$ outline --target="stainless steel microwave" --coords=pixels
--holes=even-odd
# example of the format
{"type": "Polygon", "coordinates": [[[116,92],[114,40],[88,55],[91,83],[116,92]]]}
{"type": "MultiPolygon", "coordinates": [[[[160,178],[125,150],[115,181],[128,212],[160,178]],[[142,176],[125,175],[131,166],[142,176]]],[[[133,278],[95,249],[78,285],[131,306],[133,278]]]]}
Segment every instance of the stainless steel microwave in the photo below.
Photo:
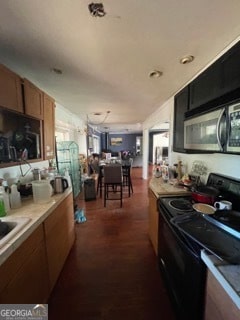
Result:
{"type": "Polygon", "coordinates": [[[210,112],[197,116],[191,118],[184,121],[184,148],[187,149],[192,150],[219,152],[240,153],[240,102],[219,107],[220,108],[210,112]]]}

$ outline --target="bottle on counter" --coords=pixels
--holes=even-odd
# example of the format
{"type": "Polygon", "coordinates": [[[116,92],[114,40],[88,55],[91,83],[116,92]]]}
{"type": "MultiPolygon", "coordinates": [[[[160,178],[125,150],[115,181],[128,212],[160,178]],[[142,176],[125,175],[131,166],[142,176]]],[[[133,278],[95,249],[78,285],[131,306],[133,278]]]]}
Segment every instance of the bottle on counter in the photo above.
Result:
{"type": "Polygon", "coordinates": [[[4,196],[2,191],[0,189],[0,217],[2,217],[6,216],[6,211],[4,203],[4,196]]]}
{"type": "Polygon", "coordinates": [[[182,180],[181,179],[183,175],[182,168],[182,161],[178,161],[177,167],[178,179],[178,180],[182,180]]]}
{"type": "Polygon", "coordinates": [[[21,198],[20,193],[17,188],[17,185],[13,184],[11,187],[11,192],[9,196],[10,200],[10,205],[11,209],[16,209],[20,207],[21,207],[21,198]]]}
{"type": "Polygon", "coordinates": [[[10,203],[8,191],[7,193],[4,187],[5,186],[0,186],[0,193],[3,197],[4,203],[6,214],[10,211],[10,203]]]}

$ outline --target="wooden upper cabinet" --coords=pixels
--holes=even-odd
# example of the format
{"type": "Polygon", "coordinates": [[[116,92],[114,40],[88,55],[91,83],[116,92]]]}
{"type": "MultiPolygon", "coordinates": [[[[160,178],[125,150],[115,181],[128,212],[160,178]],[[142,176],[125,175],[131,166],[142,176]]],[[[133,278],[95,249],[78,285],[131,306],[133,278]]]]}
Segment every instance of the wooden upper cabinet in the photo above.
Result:
{"type": "Polygon", "coordinates": [[[43,135],[44,143],[43,141],[44,147],[44,159],[46,160],[51,159],[55,157],[55,102],[51,97],[44,93],[43,94],[43,109],[44,113],[43,130],[43,135]]]}
{"type": "Polygon", "coordinates": [[[21,83],[21,78],[16,74],[4,66],[0,64],[0,89],[1,87],[0,94],[0,106],[15,111],[23,113],[23,101],[21,83]]]}
{"type": "Polygon", "coordinates": [[[37,87],[29,81],[26,79],[24,79],[24,100],[25,114],[41,120],[43,120],[43,92],[37,87]]]}

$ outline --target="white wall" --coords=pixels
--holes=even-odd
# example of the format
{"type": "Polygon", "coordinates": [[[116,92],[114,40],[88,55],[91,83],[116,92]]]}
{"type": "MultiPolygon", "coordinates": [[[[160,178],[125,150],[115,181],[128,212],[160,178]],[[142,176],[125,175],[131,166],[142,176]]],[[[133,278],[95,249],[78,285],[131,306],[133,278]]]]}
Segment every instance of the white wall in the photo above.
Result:
{"type": "Polygon", "coordinates": [[[55,113],[56,123],[56,129],[62,130],[66,130],[69,134],[69,139],[70,141],[74,141],[78,144],[79,148],[79,153],[82,154],[87,155],[87,149],[86,130],[86,126],[83,120],[81,119],[77,116],[61,105],[57,103],[56,104],[56,109],[55,113]]]}
{"type": "MultiPolygon", "coordinates": [[[[177,153],[173,152],[173,122],[174,100],[170,99],[165,106],[167,105],[170,124],[170,140],[169,151],[170,149],[169,164],[171,165],[175,163],[180,159],[183,163],[184,168],[187,172],[191,172],[192,164],[195,160],[199,160],[205,162],[208,169],[208,174],[202,177],[202,181],[206,182],[207,177],[210,172],[214,172],[226,175],[235,177],[240,179],[240,155],[222,154],[218,153],[208,154],[189,154],[177,153]]],[[[166,117],[166,112],[164,114],[166,117]]]]}
{"type": "MultiPolygon", "coordinates": [[[[174,97],[172,97],[167,101],[162,105],[162,106],[158,108],[158,110],[148,117],[144,123],[143,124],[143,165],[142,178],[147,180],[148,176],[148,163],[149,143],[149,130],[155,126],[158,126],[166,122],[170,123],[169,129],[171,133],[172,127],[172,116],[174,100],[174,97]]],[[[169,161],[171,161],[171,151],[169,154],[169,161]]]]}
{"type": "Polygon", "coordinates": [[[46,168],[50,167],[48,161],[39,161],[41,162],[37,162],[29,164],[23,164],[11,167],[4,168],[0,169],[0,178],[2,178],[7,181],[7,182],[10,187],[13,183],[17,183],[22,175],[24,175],[25,183],[29,182],[34,179],[33,178],[32,173],[32,169],[36,168],[43,169],[41,168],[46,168]]]}
{"type": "MultiPolygon", "coordinates": [[[[214,153],[216,154],[190,154],[192,155],[187,154],[173,153],[172,155],[172,159],[173,163],[179,161],[177,160],[181,160],[183,161],[183,165],[185,165],[187,172],[191,171],[193,161],[198,160],[202,161],[206,163],[208,169],[208,173],[213,172],[234,177],[240,179],[240,155],[220,154],[214,153]]],[[[203,177],[203,182],[207,182],[206,181],[208,175],[207,173],[207,176],[203,177]]]]}

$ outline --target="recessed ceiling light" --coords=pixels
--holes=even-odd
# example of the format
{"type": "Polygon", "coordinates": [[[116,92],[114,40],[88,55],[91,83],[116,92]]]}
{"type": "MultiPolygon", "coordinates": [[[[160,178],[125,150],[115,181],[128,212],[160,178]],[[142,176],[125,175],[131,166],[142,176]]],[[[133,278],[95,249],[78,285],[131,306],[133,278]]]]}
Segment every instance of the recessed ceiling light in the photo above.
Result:
{"type": "Polygon", "coordinates": [[[149,75],[150,78],[158,78],[163,75],[163,72],[162,72],[158,70],[154,70],[150,72],[149,75]]]}
{"type": "Polygon", "coordinates": [[[180,63],[183,64],[187,64],[193,61],[194,60],[194,56],[190,55],[186,55],[188,56],[185,56],[180,59],[180,63]]]}

